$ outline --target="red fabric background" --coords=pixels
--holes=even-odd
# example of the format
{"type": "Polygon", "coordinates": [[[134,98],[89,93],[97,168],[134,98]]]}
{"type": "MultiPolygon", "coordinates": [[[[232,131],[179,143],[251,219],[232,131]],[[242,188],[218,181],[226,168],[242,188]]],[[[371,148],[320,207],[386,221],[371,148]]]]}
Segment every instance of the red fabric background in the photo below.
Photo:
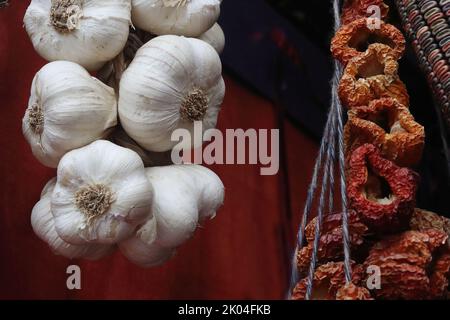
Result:
{"type": "MultiPolygon", "coordinates": [[[[286,260],[287,239],[292,240],[292,232],[298,222],[297,218],[289,221],[283,213],[285,195],[280,187],[284,183],[282,176],[259,176],[259,166],[216,166],[212,168],[222,179],[226,188],[226,200],[217,217],[196,233],[195,237],[183,246],[175,258],[162,267],[145,269],[134,266],[118,253],[97,262],[72,261],[53,255],[47,246],[34,235],[30,223],[30,213],[46,181],[55,175],[55,171],[44,167],[35,160],[21,132],[21,119],[26,108],[31,81],[35,73],[45,62],[35,53],[23,27],[22,18],[29,1],[12,1],[8,8],[0,10],[0,175],[1,179],[0,190],[0,299],[20,298],[55,299],[122,299],[127,298],[150,299],[171,299],[182,298],[205,299],[280,299],[284,297],[287,281],[288,266],[286,260]],[[82,290],[69,291],[66,287],[66,267],[76,263],[82,268],[82,290]]],[[[220,129],[231,128],[276,128],[274,109],[270,103],[253,94],[226,76],[227,93],[218,125],[220,129]]],[[[316,151],[316,145],[291,125],[286,123],[287,160],[293,216],[299,217],[316,151]]]]}

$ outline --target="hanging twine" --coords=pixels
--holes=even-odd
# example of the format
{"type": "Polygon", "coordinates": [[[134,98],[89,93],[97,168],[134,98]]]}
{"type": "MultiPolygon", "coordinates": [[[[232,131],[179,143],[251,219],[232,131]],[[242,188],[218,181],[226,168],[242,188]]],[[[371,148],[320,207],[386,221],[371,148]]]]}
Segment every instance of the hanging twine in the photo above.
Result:
{"type": "MultiPolygon", "coordinates": [[[[337,92],[338,84],[343,73],[343,69],[339,62],[334,61],[334,73],[331,84],[332,85],[331,104],[327,119],[321,144],[314,168],[311,182],[309,186],[301,223],[298,231],[296,248],[292,260],[292,269],[290,287],[288,297],[291,297],[292,292],[299,280],[297,268],[297,254],[303,246],[304,236],[306,225],[310,215],[315,196],[319,193],[319,203],[317,209],[317,216],[312,254],[307,281],[306,301],[311,298],[313,287],[314,274],[317,262],[317,257],[320,241],[322,223],[326,202],[328,201],[328,214],[332,212],[334,208],[334,197],[336,153],[338,157],[339,176],[339,180],[341,199],[342,221],[344,259],[344,267],[346,283],[351,283],[350,240],[348,226],[348,211],[346,191],[344,145],[343,138],[343,118],[342,106],[337,92]],[[320,186],[318,183],[320,173],[324,174],[323,175],[320,186]],[[326,200],[327,193],[328,195],[328,200],[326,200]]],[[[333,0],[334,28],[335,33],[340,27],[340,0],[333,0]]]]}

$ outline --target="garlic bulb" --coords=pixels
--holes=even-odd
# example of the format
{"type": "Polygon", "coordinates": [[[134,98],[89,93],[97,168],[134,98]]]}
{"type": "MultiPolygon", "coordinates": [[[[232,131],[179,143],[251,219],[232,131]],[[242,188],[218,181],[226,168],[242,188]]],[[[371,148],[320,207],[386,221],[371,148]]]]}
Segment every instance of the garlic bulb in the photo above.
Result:
{"type": "Polygon", "coordinates": [[[94,78],[90,76],[88,72],[80,66],[74,63],[65,61],[57,61],[46,65],[34,76],[28,106],[22,124],[23,134],[31,146],[33,153],[40,162],[49,167],[56,167],[61,157],[70,150],[84,146],[91,142],[107,135],[110,128],[115,126],[117,122],[117,103],[113,89],[94,78]]]}
{"type": "Polygon", "coordinates": [[[154,34],[159,35],[172,34],[196,37],[207,31],[218,19],[220,12],[220,5],[222,0],[132,0],[132,22],[139,28],[154,34]]]}
{"type": "Polygon", "coordinates": [[[113,252],[115,248],[109,245],[92,244],[82,245],[73,245],[63,240],[56,232],[50,206],[51,196],[56,183],[56,178],[53,178],[47,183],[42,192],[40,201],[33,208],[31,216],[31,223],[34,231],[39,238],[48,243],[48,244],[54,252],[67,258],[85,258],[95,260],[105,256],[113,252]]]}
{"type": "Polygon", "coordinates": [[[55,228],[58,233],[65,241],[75,244],[97,243],[110,244],[117,243],[131,236],[137,226],[151,217],[151,206],[153,195],[153,189],[145,174],[143,163],[138,154],[131,150],[120,147],[108,141],[98,140],[85,147],[71,151],[62,158],[58,166],[57,175],[57,182],[51,198],[51,208],[55,221],[55,228]]]}
{"type": "Polygon", "coordinates": [[[222,53],[223,50],[225,46],[225,36],[223,31],[219,24],[215,23],[211,28],[199,37],[199,39],[204,41],[211,45],[219,54],[222,53]]]}
{"type": "Polygon", "coordinates": [[[152,267],[161,265],[174,256],[176,249],[164,247],[155,241],[156,239],[156,218],[154,217],[146,222],[139,230],[137,235],[121,243],[119,247],[124,256],[125,256],[132,262],[143,267],[152,267]]]}
{"type": "Polygon", "coordinates": [[[131,0],[32,0],[24,17],[25,28],[37,52],[48,61],[65,60],[76,62],[89,70],[97,70],[105,63],[113,58],[121,52],[127,40],[131,18],[131,0]]]}
{"type": "MultiPolygon", "coordinates": [[[[171,133],[178,128],[185,128],[193,134],[194,126],[194,121],[203,121],[203,130],[215,127],[219,111],[225,92],[225,87],[221,72],[221,61],[216,51],[209,44],[197,39],[168,35],[154,38],[139,49],[134,59],[122,76],[120,84],[119,101],[119,115],[122,126],[129,136],[147,150],[159,152],[170,150],[176,145],[183,149],[191,147],[190,141],[184,141],[186,145],[171,141],[171,133]]],[[[195,141],[194,147],[198,147],[201,141],[195,141]]]]}
{"type": "Polygon", "coordinates": [[[146,173],[155,191],[152,207],[153,219],[146,222],[142,227],[138,229],[134,237],[123,242],[119,246],[121,252],[132,261],[142,266],[150,266],[164,262],[174,254],[173,249],[179,246],[192,236],[199,222],[205,219],[214,217],[217,209],[222,205],[224,198],[224,187],[219,177],[209,169],[198,165],[170,165],[172,166],[147,168],[146,173]]]}
{"type": "Polygon", "coordinates": [[[118,145],[132,150],[136,152],[141,158],[143,162],[145,167],[169,165],[173,163],[171,159],[171,151],[163,152],[152,152],[142,149],[133,139],[132,140],[120,126],[113,132],[109,138],[110,141],[118,145]]]}

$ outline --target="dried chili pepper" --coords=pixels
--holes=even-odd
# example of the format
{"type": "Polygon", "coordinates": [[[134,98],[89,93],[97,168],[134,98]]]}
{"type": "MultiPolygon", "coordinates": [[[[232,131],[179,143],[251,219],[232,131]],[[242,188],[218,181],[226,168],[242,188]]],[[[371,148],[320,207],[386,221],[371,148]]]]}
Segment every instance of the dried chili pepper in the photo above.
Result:
{"type": "Polygon", "coordinates": [[[347,191],[350,208],[356,210],[364,224],[372,231],[382,232],[392,232],[400,230],[407,227],[415,205],[415,195],[417,188],[419,177],[416,173],[407,168],[402,168],[396,165],[392,162],[382,157],[379,150],[373,144],[365,144],[354,150],[349,160],[347,175],[347,191]]]}
{"type": "Polygon", "coordinates": [[[388,53],[394,60],[398,60],[403,55],[405,48],[405,39],[402,33],[395,27],[380,20],[376,21],[380,23],[379,28],[369,28],[367,18],[360,18],[342,26],[335,35],[331,43],[331,51],[333,56],[344,65],[346,65],[354,58],[362,55],[374,45],[382,45],[386,48],[383,53],[388,53]]]}
{"type": "MultiPolygon", "coordinates": [[[[317,260],[319,264],[335,260],[341,260],[344,254],[343,249],[342,216],[341,212],[325,216],[322,223],[321,233],[317,255],[317,260]]],[[[312,219],[305,229],[305,233],[308,244],[301,249],[297,255],[297,265],[300,276],[303,276],[307,274],[309,267],[313,250],[313,243],[315,232],[316,222],[316,218],[312,219]]],[[[357,213],[354,211],[349,211],[348,216],[348,221],[350,237],[350,244],[354,255],[358,254],[358,250],[364,242],[364,236],[367,232],[367,228],[360,220],[357,213]]]]}
{"type": "Polygon", "coordinates": [[[364,106],[352,109],[348,111],[348,121],[345,127],[344,135],[346,154],[349,154],[358,147],[366,143],[371,143],[380,149],[383,157],[393,161],[400,166],[412,167],[420,161],[423,149],[425,137],[425,132],[424,127],[417,123],[407,108],[400,104],[397,100],[390,98],[382,98],[370,102],[368,106],[364,106]]]}
{"type": "Polygon", "coordinates": [[[346,67],[338,88],[339,96],[341,100],[349,109],[369,104],[373,100],[381,98],[391,98],[395,99],[404,106],[409,107],[409,96],[405,86],[402,81],[398,78],[398,63],[392,55],[392,51],[390,47],[382,44],[373,44],[368,48],[366,52],[350,61],[346,67]]]}
{"type": "MultiPolygon", "coordinates": [[[[314,274],[313,285],[313,289],[311,299],[314,300],[335,300],[337,291],[345,285],[345,279],[344,266],[343,262],[330,262],[317,268],[314,274]]],[[[307,277],[298,282],[292,293],[292,300],[304,300],[306,296],[307,284],[307,277]]],[[[352,283],[359,285],[363,277],[364,273],[361,265],[352,264],[352,283]]]]}
{"type": "Polygon", "coordinates": [[[429,211],[423,209],[415,208],[413,215],[410,222],[410,226],[411,230],[422,231],[429,229],[433,229],[441,231],[450,235],[447,225],[450,223],[450,219],[439,215],[433,212],[429,211]]]}
{"type": "Polygon", "coordinates": [[[440,248],[444,247],[448,236],[444,233],[439,231],[430,229],[424,232],[414,231],[407,231],[403,233],[383,239],[373,246],[364,264],[366,271],[369,266],[376,266],[380,268],[380,278],[381,284],[379,289],[372,290],[372,295],[377,298],[386,299],[423,299],[427,298],[430,292],[430,281],[427,272],[433,260],[433,254],[436,254],[440,248]]]}
{"type": "Polygon", "coordinates": [[[343,287],[339,288],[336,294],[336,300],[373,300],[369,291],[369,290],[363,287],[350,283],[343,286],[343,287]]]}
{"type": "Polygon", "coordinates": [[[450,250],[448,250],[437,258],[434,266],[432,274],[430,277],[430,297],[428,298],[435,299],[447,299],[449,292],[450,268],[450,250]]]}
{"type": "Polygon", "coordinates": [[[385,18],[389,11],[389,7],[381,0],[347,0],[344,4],[342,10],[341,21],[343,25],[349,24],[353,21],[361,18],[365,18],[369,17],[368,8],[371,6],[378,6],[380,9],[381,19],[385,18]]]}

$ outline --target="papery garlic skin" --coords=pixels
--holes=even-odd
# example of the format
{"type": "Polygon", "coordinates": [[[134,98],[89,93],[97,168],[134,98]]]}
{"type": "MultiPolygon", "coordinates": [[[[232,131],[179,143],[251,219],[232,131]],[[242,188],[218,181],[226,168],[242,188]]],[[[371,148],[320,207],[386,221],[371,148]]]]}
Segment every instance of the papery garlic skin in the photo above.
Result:
{"type": "Polygon", "coordinates": [[[224,187],[220,179],[213,171],[199,165],[174,165],[170,166],[147,168],[146,171],[148,178],[151,182],[155,191],[154,199],[152,210],[157,222],[157,242],[164,247],[176,247],[182,244],[192,236],[197,227],[199,221],[214,217],[217,209],[222,205],[224,198],[224,187]]]}
{"type": "Polygon", "coordinates": [[[127,40],[131,21],[131,0],[32,0],[24,16],[25,27],[36,51],[47,61],[66,60],[75,62],[92,71],[97,70],[104,64],[119,54],[125,45],[127,40]],[[66,20],[55,16],[54,11],[58,2],[61,6],[57,9],[70,17],[66,20]]]}
{"type": "Polygon", "coordinates": [[[139,49],[134,59],[121,78],[118,107],[121,124],[127,134],[141,146],[150,151],[161,152],[170,150],[176,145],[181,148],[199,147],[202,141],[185,141],[181,144],[171,140],[172,132],[181,127],[191,132],[191,137],[194,137],[194,121],[202,121],[204,131],[215,127],[220,108],[225,92],[225,85],[221,74],[222,68],[220,59],[216,51],[208,44],[198,39],[168,35],[154,38],[139,49]]]}
{"type": "Polygon", "coordinates": [[[52,193],[56,183],[56,178],[53,178],[47,183],[42,192],[40,201],[33,208],[31,216],[31,224],[34,231],[39,238],[47,243],[54,253],[70,259],[77,258],[84,258],[92,260],[97,260],[111,253],[115,250],[115,246],[94,244],[80,245],[73,245],[63,240],[57,233],[55,229],[53,215],[52,215],[50,206],[52,193]]]}
{"type": "Polygon", "coordinates": [[[29,143],[36,158],[43,164],[49,167],[56,167],[61,157],[70,150],[84,146],[91,142],[107,135],[110,129],[117,124],[117,103],[113,89],[107,86],[91,76],[85,69],[75,63],[64,61],[57,61],[46,65],[34,76],[28,106],[22,124],[23,134],[29,143]]]}
{"type": "Polygon", "coordinates": [[[211,45],[220,55],[222,53],[225,46],[225,35],[222,29],[218,23],[215,23],[211,28],[199,37],[199,39],[204,41],[211,45]]]}
{"type": "Polygon", "coordinates": [[[222,0],[132,0],[132,18],[133,24],[139,28],[156,35],[163,35],[170,34],[196,37],[207,31],[217,20],[220,14],[220,5],[222,0]]]}
{"type": "Polygon", "coordinates": [[[125,257],[133,263],[142,267],[153,267],[161,265],[167,261],[175,255],[176,249],[161,246],[156,240],[156,218],[154,217],[148,220],[138,231],[137,235],[119,244],[120,250],[125,257]]]}
{"type": "Polygon", "coordinates": [[[55,228],[58,233],[65,241],[75,244],[97,243],[108,244],[113,244],[124,240],[131,236],[137,226],[152,217],[151,208],[153,196],[153,189],[145,173],[143,164],[138,154],[131,150],[120,147],[108,141],[98,140],[85,147],[71,151],[64,156],[59,163],[57,173],[57,182],[51,198],[51,208],[55,221],[55,228]]]}
{"type": "Polygon", "coordinates": [[[172,257],[175,249],[191,237],[195,231],[200,221],[209,218],[213,218],[224,200],[224,187],[219,177],[212,171],[199,165],[171,165],[171,166],[147,168],[146,172],[148,178],[151,182],[155,191],[152,207],[153,219],[148,220],[143,226],[138,229],[135,236],[119,244],[119,248],[126,257],[138,265],[145,267],[159,265],[172,257]]]}

